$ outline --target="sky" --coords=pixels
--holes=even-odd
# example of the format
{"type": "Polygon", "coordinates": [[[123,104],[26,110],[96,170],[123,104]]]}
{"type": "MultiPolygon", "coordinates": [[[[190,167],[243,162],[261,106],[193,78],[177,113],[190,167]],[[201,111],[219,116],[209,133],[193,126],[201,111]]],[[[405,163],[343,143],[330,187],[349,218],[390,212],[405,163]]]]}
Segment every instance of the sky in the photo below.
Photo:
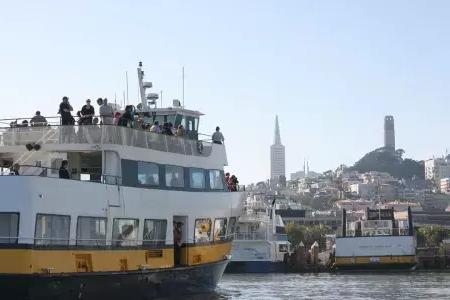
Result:
{"type": "Polygon", "coordinates": [[[334,169],[341,164],[353,165],[363,154],[383,145],[383,120],[385,115],[394,115],[397,147],[405,150],[405,156],[419,160],[442,155],[450,145],[448,132],[450,95],[448,81],[450,77],[450,1],[379,0],[373,1],[230,0],[226,1],[130,1],[12,1],[0,0],[0,118],[32,116],[37,109],[47,116],[55,116],[62,96],[68,96],[75,110],[80,109],[87,98],[107,97],[111,102],[116,96],[119,103],[126,88],[125,71],[129,77],[129,98],[131,103],[138,103],[136,67],[138,61],[143,61],[147,79],[153,82],[155,92],[163,91],[163,105],[168,106],[174,98],[181,99],[182,91],[181,68],[185,67],[185,107],[206,113],[200,121],[200,131],[211,135],[216,125],[220,126],[225,137],[229,164],[227,170],[237,175],[242,184],[268,179],[270,172],[270,145],[273,141],[275,115],[279,116],[282,143],[286,146],[286,174],[303,169],[304,158],[309,160],[311,170],[320,171],[334,169]]]}

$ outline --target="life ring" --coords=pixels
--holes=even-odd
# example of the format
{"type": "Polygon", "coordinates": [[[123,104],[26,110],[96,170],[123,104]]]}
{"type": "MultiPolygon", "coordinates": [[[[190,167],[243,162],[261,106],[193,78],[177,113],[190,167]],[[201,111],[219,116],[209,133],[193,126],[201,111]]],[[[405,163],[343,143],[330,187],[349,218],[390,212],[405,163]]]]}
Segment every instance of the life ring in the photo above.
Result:
{"type": "Polygon", "coordinates": [[[197,141],[197,151],[201,154],[203,153],[204,145],[203,147],[203,142],[201,141],[197,141]]]}

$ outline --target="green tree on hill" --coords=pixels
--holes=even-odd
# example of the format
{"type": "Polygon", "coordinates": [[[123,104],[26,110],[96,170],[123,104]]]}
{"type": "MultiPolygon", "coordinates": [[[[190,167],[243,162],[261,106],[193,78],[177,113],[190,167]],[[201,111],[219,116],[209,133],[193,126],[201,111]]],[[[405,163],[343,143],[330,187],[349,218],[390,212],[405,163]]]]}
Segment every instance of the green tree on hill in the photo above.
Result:
{"type": "Polygon", "coordinates": [[[403,159],[404,149],[399,149],[395,151],[391,151],[385,148],[380,148],[366,154],[358,161],[350,168],[361,173],[372,171],[387,172],[394,177],[400,179],[411,179],[414,177],[420,179],[424,178],[424,163],[410,159],[403,159]]]}

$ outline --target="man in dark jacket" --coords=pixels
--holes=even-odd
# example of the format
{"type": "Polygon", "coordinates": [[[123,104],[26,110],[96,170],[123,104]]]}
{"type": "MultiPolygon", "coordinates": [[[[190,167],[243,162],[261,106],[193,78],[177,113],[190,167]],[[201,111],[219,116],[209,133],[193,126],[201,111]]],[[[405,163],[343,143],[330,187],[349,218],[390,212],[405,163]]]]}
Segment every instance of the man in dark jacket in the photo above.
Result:
{"type": "Polygon", "coordinates": [[[67,169],[68,167],[68,162],[67,160],[63,160],[61,164],[61,166],[59,170],[59,178],[66,179],[70,179],[70,175],[67,169]]]}

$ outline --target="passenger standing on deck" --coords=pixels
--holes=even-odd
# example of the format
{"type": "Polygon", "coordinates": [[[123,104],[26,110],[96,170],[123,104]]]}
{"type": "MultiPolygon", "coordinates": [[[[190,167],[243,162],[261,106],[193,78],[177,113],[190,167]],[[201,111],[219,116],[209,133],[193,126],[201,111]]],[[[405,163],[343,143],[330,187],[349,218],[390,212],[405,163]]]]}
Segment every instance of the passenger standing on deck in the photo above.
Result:
{"type": "Polygon", "coordinates": [[[19,176],[20,174],[19,175],[20,165],[17,163],[15,163],[11,169],[10,175],[14,175],[19,176]]]}
{"type": "Polygon", "coordinates": [[[227,187],[228,191],[231,191],[231,184],[230,177],[230,173],[227,172],[225,175],[225,183],[227,187]]]}
{"type": "Polygon", "coordinates": [[[184,129],[183,125],[180,124],[177,129],[175,133],[175,134],[177,137],[181,137],[184,136],[184,129]]]}
{"type": "Polygon", "coordinates": [[[30,124],[32,126],[45,126],[47,125],[47,121],[45,117],[41,116],[41,115],[40,111],[36,111],[35,115],[32,119],[31,117],[30,124]]]}
{"type": "Polygon", "coordinates": [[[218,125],[216,128],[216,131],[213,133],[212,138],[213,143],[218,144],[222,144],[224,141],[224,137],[222,133],[220,132],[220,128],[218,125]]]}
{"type": "Polygon", "coordinates": [[[157,133],[161,133],[160,126],[159,127],[159,122],[157,121],[156,120],[152,126],[151,125],[150,132],[157,133]]]}
{"type": "Polygon", "coordinates": [[[106,98],[102,100],[102,104],[99,109],[99,111],[103,125],[112,125],[113,123],[113,109],[109,104],[108,106],[108,102],[107,98],[106,98]]]}
{"type": "Polygon", "coordinates": [[[91,100],[89,99],[86,100],[86,105],[83,106],[81,110],[81,113],[83,120],[81,125],[92,125],[92,121],[95,114],[95,111],[93,106],[91,106],[91,100]]]}
{"type": "Polygon", "coordinates": [[[66,179],[70,179],[70,175],[68,171],[68,162],[67,160],[63,160],[61,164],[61,166],[59,170],[59,178],[66,179]]]}
{"type": "Polygon", "coordinates": [[[64,96],[61,103],[60,104],[58,114],[62,115],[61,116],[61,124],[64,125],[74,125],[75,120],[71,114],[71,111],[73,111],[73,109],[69,102],[69,98],[65,96],[64,96]]]}
{"type": "Polygon", "coordinates": [[[182,236],[182,227],[183,223],[181,222],[174,222],[174,228],[173,232],[174,242],[174,254],[175,266],[176,266],[180,265],[181,261],[181,256],[182,236]]]}

